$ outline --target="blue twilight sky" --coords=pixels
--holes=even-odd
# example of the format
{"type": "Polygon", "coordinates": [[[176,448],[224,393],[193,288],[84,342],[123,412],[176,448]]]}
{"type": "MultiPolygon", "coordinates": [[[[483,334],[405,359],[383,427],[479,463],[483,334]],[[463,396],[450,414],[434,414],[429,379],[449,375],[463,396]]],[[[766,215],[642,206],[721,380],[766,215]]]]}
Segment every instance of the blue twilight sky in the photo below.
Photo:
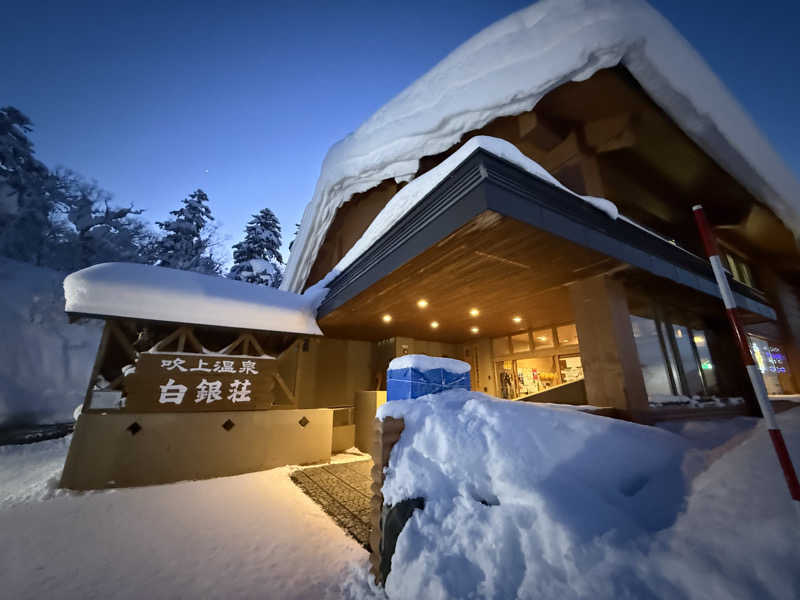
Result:
{"type": "MultiPolygon", "coordinates": [[[[183,2],[55,1],[16,0],[3,6],[0,27],[0,105],[14,105],[33,119],[37,156],[52,168],[61,164],[97,181],[122,204],[135,203],[150,221],[160,220],[198,186],[207,192],[225,244],[236,242],[251,214],[268,205],[280,219],[286,247],[312,194],[326,150],[472,34],[530,2],[509,0],[369,2],[363,1],[326,1],[183,2]]],[[[743,104],[793,170],[800,174],[800,81],[800,37],[797,32],[798,10],[793,1],[654,0],[652,4],[694,45],[743,104]]]]}

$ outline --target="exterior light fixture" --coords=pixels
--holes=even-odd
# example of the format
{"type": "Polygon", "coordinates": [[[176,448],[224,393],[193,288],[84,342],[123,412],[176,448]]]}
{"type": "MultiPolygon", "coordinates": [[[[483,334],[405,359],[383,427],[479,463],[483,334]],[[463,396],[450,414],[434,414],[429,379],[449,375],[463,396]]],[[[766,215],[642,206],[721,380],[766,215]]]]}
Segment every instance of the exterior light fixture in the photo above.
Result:
{"type": "Polygon", "coordinates": [[[382,321],[385,323],[390,323],[392,320],[392,316],[389,314],[384,314],[382,317],[382,321]]]}
{"type": "Polygon", "coordinates": [[[422,309],[426,308],[428,305],[429,304],[427,300],[425,299],[419,299],[417,302],[417,306],[422,309]]]}
{"type": "Polygon", "coordinates": [[[471,327],[470,331],[474,334],[475,334],[479,333],[479,328],[477,327],[471,327]]]}
{"type": "Polygon", "coordinates": [[[559,339],[559,342],[562,343],[568,343],[569,341],[569,339],[559,339]]]}
{"type": "Polygon", "coordinates": [[[516,323],[520,323],[522,320],[523,319],[519,316],[515,316],[511,319],[516,323]]]}
{"type": "Polygon", "coordinates": [[[541,342],[547,341],[547,337],[545,336],[538,336],[535,338],[539,341],[543,341],[541,342]]]}
{"type": "Polygon", "coordinates": [[[437,329],[439,326],[439,322],[437,321],[433,321],[430,323],[430,327],[434,329],[437,329]]]}
{"type": "Polygon", "coordinates": [[[473,317],[477,317],[480,313],[479,309],[475,308],[471,308],[469,311],[469,314],[473,317]]]}

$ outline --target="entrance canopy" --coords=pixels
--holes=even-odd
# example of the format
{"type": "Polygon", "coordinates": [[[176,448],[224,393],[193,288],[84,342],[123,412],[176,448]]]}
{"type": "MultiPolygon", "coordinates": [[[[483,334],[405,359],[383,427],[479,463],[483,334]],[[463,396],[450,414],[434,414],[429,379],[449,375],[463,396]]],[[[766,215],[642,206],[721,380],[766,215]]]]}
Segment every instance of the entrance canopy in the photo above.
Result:
{"type": "MultiPolygon", "coordinates": [[[[720,297],[708,262],[623,217],[613,219],[602,209],[571,193],[482,148],[477,148],[354,260],[327,283],[329,292],[319,309],[320,324],[327,335],[379,339],[398,334],[452,342],[507,333],[515,316],[530,327],[572,320],[571,307],[566,285],[591,276],[632,267],[650,278],[698,291],[709,298],[720,297]],[[418,301],[427,301],[428,308],[420,309],[418,301]],[[469,312],[478,309],[480,322],[469,312]]],[[[758,318],[775,319],[775,311],[752,289],[732,281],[737,303],[758,318]]]]}
{"type": "Polygon", "coordinates": [[[147,265],[124,263],[105,263],[86,268],[67,276],[64,281],[66,312],[77,315],[96,317],[117,317],[152,321],[314,335],[322,335],[314,315],[314,298],[249,283],[192,272],[147,265]]]}

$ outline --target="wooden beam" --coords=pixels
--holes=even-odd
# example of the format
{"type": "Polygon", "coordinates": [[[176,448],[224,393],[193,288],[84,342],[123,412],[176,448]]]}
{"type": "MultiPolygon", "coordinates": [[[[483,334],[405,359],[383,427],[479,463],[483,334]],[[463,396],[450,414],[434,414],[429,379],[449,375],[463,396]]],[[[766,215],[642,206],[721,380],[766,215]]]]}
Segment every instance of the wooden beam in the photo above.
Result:
{"type": "Polygon", "coordinates": [[[290,401],[292,406],[296,406],[296,399],[293,393],[289,389],[285,382],[281,376],[279,372],[274,372],[273,376],[281,389],[290,401]]]}
{"type": "Polygon", "coordinates": [[[583,136],[587,145],[600,153],[632,147],[636,142],[637,137],[633,127],[633,119],[631,113],[627,113],[586,123],[583,127],[583,136]]]}
{"type": "Polygon", "coordinates": [[[576,132],[572,131],[568,136],[548,153],[543,165],[551,173],[553,173],[566,163],[580,154],[581,150],[580,144],[576,132]]]}
{"type": "Polygon", "coordinates": [[[542,118],[533,111],[521,114],[517,117],[518,131],[520,139],[532,142],[536,147],[546,150],[550,150],[556,146],[562,141],[562,137],[544,122],[542,118]]]}
{"type": "Polygon", "coordinates": [[[108,321],[108,327],[115,338],[129,355],[129,357],[134,359],[138,358],[138,353],[131,343],[116,323],[115,321],[108,321]]]}
{"type": "Polygon", "coordinates": [[[101,337],[87,390],[82,408],[82,410],[86,410],[90,409],[92,395],[96,380],[99,374],[106,352],[111,333],[109,325],[110,321],[106,320],[101,337]]]}
{"type": "Polygon", "coordinates": [[[171,333],[165,338],[161,340],[156,342],[147,352],[156,352],[160,351],[167,345],[178,337],[182,333],[183,327],[179,327],[171,333]]]}

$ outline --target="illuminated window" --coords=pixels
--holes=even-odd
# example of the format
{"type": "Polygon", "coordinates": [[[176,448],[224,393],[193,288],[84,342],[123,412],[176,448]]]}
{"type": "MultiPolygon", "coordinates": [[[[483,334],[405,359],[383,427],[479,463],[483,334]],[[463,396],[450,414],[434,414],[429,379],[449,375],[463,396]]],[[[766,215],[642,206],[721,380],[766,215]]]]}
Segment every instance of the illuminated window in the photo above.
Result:
{"type": "Polygon", "coordinates": [[[530,352],[530,343],[528,335],[529,333],[525,332],[511,336],[512,350],[513,354],[514,353],[530,352]]]}
{"type": "Polygon", "coordinates": [[[557,327],[556,332],[559,345],[571,345],[578,344],[578,338],[576,326],[575,324],[568,325],[557,327]]]}
{"type": "Polygon", "coordinates": [[[533,333],[534,347],[538,349],[541,348],[550,348],[554,346],[552,330],[548,328],[549,329],[534,330],[533,333]]]}
{"type": "Polygon", "coordinates": [[[501,337],[492,339],[493,352],[495,356],[501,356],[510,354],[508,337],[505,336],[501,337]]]}

